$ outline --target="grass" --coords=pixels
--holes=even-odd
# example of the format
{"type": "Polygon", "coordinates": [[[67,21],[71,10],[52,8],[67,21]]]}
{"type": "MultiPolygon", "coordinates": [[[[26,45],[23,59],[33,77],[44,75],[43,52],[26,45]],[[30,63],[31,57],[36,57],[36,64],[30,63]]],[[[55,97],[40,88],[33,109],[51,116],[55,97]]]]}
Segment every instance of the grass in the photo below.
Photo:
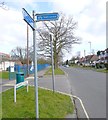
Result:
{"type": "Polygon", "coordinates": [[[96,69],[97,73],[98,72],[108,73],[108,70],[104,69],[96,69]]]}
{"type": "MultiPolygon", "coordinates": [[[[7,91],[2,93],[2,118],[35,118],[35,102],[34,91],[34,87],[29,87],[29,91],[27,94],[26,89],[25,87],[21,89],[18,89],[17,92],[17,100],[15,104],[14,101],[14,93],[13,89],[11,89],[7,91]]],[[[46,90],[42,89],[39,89],[39,118],[65,118],[67,114],[73,113],[74,106],[73,105],[71,100],[69,96],[63,95],[58,93],[54,93],[51,91],[46,90]]]]}
{"type": "Polygon", "coordinates": [[[0,73],[0,78],[5,80],[9,79],[8,80],[11,79],[15,79],[16,75],[16,73],[15,72],[11,72],[9,76],[9,71],[3,71],[1,72],[0,73]],[[11,78],[9,78],[9,77],[10,77],[11,78]]]}
{"type": "Polygon", "coordinates": [[[3,79],[9,79],[9,72],[7,71],[3,71],[1,72],[0,73],[0,78],[3,79]]]}
{"type": "MultiPolygon", "coordinates": [[[[54,74],[57,75],[64,75],[65,74],[60,68],[56,68],[55,70],[54,68],[54,74]]],[[[46,71],[45,75],[52,75],[52,68],[49,68],[48,71],[46,71]]]]}

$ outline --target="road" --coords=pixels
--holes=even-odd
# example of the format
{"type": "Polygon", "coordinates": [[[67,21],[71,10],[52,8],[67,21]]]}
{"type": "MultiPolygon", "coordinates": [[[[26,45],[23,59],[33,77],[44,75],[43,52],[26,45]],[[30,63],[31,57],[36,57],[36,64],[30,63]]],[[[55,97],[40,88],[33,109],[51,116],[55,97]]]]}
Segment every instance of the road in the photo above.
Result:
{"type": "Polygon", "coordinates": [[[11,81],[9,80],[4,80],[0,79],[0,93],[7,90],[14,87],[12,86],[14,85],[5,85],[7,84],[11,81]]]}
{"type": "MultiPolygon", "coordinates": [[[[70,68],[62,67],[63,70],[67,73],[69,82],[70,82],[71,87],[72,91],[72,95],[73,94],[81,98],[88,114],[89,114],[90,118],[106,118],[106,74],[104,73],[97,72],[90,70],[84,70],[80,68],[76,68],[68,67],[70,68]]],[[[79,112],[80,114],[82,113],[80,112],[79,112]]]]}

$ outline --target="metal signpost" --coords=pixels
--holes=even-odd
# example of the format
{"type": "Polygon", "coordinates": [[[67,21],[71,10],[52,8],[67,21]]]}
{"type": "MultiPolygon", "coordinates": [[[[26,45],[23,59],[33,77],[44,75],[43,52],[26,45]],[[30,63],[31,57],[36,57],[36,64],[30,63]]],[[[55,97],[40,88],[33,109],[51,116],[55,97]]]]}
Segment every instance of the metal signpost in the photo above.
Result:
{"type": "Polygon", "coordinates": [[[53,89],[53,93],[55,90],[55,81],[54,70],[54,66],[53,53],[53,46],[52,39],[52,35],[50,33],[50,37],[51,49],[51,56],[52,68],[52,77],[53,89]]]}
{"type": "Polygon", "coordinates": [[[37,48],[36,35],[36,24],[35,15],[35,11],[33,11],[33,16],[34,24],[33,25],[35,29],[33,31],[33,40],[34,54],[34,77],[35,91],[35,96],[36,102],[35,100],[36,104],[35,102],[36,106],[36,118],[39,118],[39,114],[38,103],[38,85],[37,72],[37,48]]]}
{"type": "Polygon", "coordinates": [[[23,13],[24,21],[32,28],[33,32],[33,40],[34,54],[34,78],[35,92],[35,97],[36,101],[35,99],[36,105],[36,118],[39,118],[39,114],[38,101],[38,86],[37,71],[37,49],[36,34],[36,22],[43,21],[47,21],[58,20],[59,16],[59,14],[57,13],[47,13],[39,14],[35,14],[35,11],[33,11],[33,18],[29,15],[27,11],[23,8],[23,12],[22,10],[23,13]],[[35,18],[36,15],[36,20],[35,18]]]}

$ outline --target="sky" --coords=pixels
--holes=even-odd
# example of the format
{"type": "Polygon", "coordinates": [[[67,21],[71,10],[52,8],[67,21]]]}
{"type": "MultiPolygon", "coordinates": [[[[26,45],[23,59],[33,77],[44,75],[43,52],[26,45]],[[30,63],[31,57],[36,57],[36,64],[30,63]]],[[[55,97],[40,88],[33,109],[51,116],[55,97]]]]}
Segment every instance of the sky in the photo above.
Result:
{"type": "MultiPolygon", "coordinates": [[[[91,54],[90,53],[90,42],[91,44],[91,52],[93,49],[95,53],[99,50],[104,50],[106,47],[106,1],[108,0],[15,0],[14,2],[11,0],[0,0],[1,3],[3,1],[7,4],[4,6],[7,10],[0,8],[0,52],[6,53],[10,54],[11,50],[18,46],[25,47],[26,47],[27,41],[26,43],[27,40],[26,35],[27,37],[26,28],[27,30],[27,25],[23,19],[22,10],[22,8],[25,8],[30,15],[32,16],[32,12],[34,9],[36,13],[59,12],[57,13],[62,12],[66,14],[67,16],[72,15],[74,20],[78,22],[78,26],[76,30],[75,35],[81,37],[82,41],[83,42],[79,45],[73,45],[72,50],[71,48],[70,53],[65,53],[64,60],[69,59],[76,55],[84,56],[84,49],[85,51],[85,55],[91,54]]],[[[31,28],[29,28],[29,46],[33,45],[33,34],[31,28]]]]}

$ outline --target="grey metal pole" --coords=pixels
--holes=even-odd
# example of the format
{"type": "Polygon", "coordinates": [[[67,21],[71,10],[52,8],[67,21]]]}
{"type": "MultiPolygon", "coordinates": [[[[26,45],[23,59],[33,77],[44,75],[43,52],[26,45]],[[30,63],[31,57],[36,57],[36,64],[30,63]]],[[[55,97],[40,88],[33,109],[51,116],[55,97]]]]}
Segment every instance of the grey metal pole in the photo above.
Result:
{"type": "Polygon", "coordinates": [[[35,30],[34,28],[33,33],[33,43],[34,47],[33,45],[34,49],[34,79],[35,93],[35,101],[36,103],[35,102],[36,106],[36,119],[40,118],[39,117],[39,113],[38,102],[38,85],[37,72],[37,48],[36,35],[36,24],[35,15],[35,11],[33,11],[33,15],[34,25],[35,30]]]}
{"type": "Polygon", "coordinates": [[[55,90],[55,82],[54,69],[54,65],[53,54],[53,50],[52,39],[52,35],[50,33],[50,37],[51,49],[51,55],[52,67],[52,79],[53,89],[53,93],[55,90]]]}
{"type": "Polygon", "coordinates": [[[90,44],[90,56],[91,54],[91,41],[87,42],[90,44]]]}
{"type": "Polygon", "coordinates": [[[29,45],[29,32],[28,23],[27,25],[27,78],[29,75],[29,55],[28,51],[29,45]]]}

